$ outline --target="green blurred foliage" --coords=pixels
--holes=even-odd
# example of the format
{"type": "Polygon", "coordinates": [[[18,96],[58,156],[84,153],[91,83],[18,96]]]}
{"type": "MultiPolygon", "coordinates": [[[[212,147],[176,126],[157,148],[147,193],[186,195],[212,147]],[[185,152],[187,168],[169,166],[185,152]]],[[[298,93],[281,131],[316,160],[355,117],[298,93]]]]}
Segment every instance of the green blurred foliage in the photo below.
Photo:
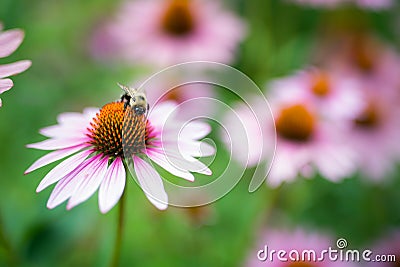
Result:
{"type": "MultiPolygon", "coordinates": [[[[112,62],[106,64],[92,59],[88,52],[88,41],[93,30],[102,19],[112,14],[119,2],[101,0],[35,0],[0,0],[0,18],[6,29],[23,28],[27,34],[22,45],[12,56],[1,60],[0,64],[21,59],[32,59],[33,65],[28,71],[13,78],[16,85],[9,92],[2,94],[3,106],[0,111],[0,175],[0,243],[0,266],[108,266],[113,253],[118,207],[103,216],[97,209],[97,195],[67,213],[64,204],[50,211],[45,207],[51,188],[36,195],[35,189],[42,177],[51,169],[47,166],[24,177],[24,170],[44,152],[25,148],[26,144],[43,140],[38,133],[38,129],[55,123],[57,114],[68,111],[80,112],[86,106],[100,106],[119,97],[120,92],[115,85],[115,81],[128,82],[143,70],[112,62]]],[[[251,249],[261,228],[286,225],[290,227],[304,226],[330,233],[334,236],[345,237],[352,246],[363,246],[389,229],[400,226],[400,179],[397,172],[386,184],[369,184],[360,177],[352,177],[338,184],[334,184],[320,177],[310,180],[299,179],[294,183],[271,189],[263,186],[253,194],[246,192],[253,169],[249,170],[237,186],[226,196],[207,207],[213,215],[203,224],[195,224],[186,210],[172,207],[163,212],[156,210],[147,200],[133,180],[129,178],[126,189],[127,199],[125,228],[120,266],[241,266],[251,249]]],[[[399,44],[395,30],[395,10],[377,13],[348,9],[337,11],[326,11],[299,7],[283,1],[237,0],[225,2],[248,22],[249,36],[240,48],[235,66],[251,77],[262,87],[268,79],[289,74],[307,64],[312,52],[316,36],[325,30],[326,25],[351,18],[362,19],[363,23],[394,44],[399,44]]],[[[228,154],[217,140],[219,160],[214,162],[212,169],[222,169],[228,154]]]]}

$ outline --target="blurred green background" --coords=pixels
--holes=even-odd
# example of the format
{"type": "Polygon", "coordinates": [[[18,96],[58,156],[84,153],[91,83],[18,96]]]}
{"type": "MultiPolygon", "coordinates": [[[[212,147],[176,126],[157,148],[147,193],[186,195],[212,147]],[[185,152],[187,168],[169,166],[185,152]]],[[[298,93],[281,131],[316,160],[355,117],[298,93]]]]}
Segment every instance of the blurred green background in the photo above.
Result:
{"type": "MultiPolygon", "coordinates": [[[[22,28],[26,35],[23,44],[12,56],[0,60],[0,64],[28,58],[34,63],[29,70],[13,78],[15,85],[9,92],[2,94],[3,106],[0,111],[0,228],[0,266],[108,266],[112,255],[117,224],[117,207],[103,216],[97,209],[97,194],[88,201],[67,212],[64,204],[50,211],[45,207],[51,188],[36,195],[35,190],[39,182],[50,169],[49,165],[24,177],[23,171],[45,152],[25,148],[26,144],[44,140],[38,133],[38,129],[54,124],[59,113],[70,111],[81,112],[85,106],[100,106],[119,97],[120,92],[115,85],[116,81],[129,82],[143,71],[120,63],[105,64],[92,59],[88,52],[88,41],[98,22],[110,15],[118,6],[118,1],[94,0],[34,0],[0,0],[0,19],[6,29],[22,28]]],[[[390,229],[400,227],[400,172],[388,178],[386,183],[372,184],[357,176],[336,184],[319,177],[311,180],[297,179],[293,184],[286,184],[277,189],[270,189],[265,186],[251,194],[246,191],[253,170],[248,170],[239,184],[227,195],[220,200],[202,209],[194,211],[171,207],[162,213],[152,206],[131,178],[127,183],[126,217],[120,266],[242,266],[261,228],[285,225],[289,227],[303,226],[330,233],[334,236],[346,237],[352,247],[363,247],[390,229]]],[[[400,36],[396,30],[399,12],[395,9],[382,12],[363,11],[353,8],[335,10],[319,10],[294,5],[285,1],[235,0],[225,4],[246,21],[249,31],[247,38],[240,46],[234,66],[248,75],[262,88],[268,79],[289,74],[307,64],[316,38],[329,24],[351,18],[367,26],[399,49],[400,36]]],[[[220,159],[212,168],[221,168],[228,156],[220,142],[216,139],[220,159]]],[[[221,100],[232,101],[227,97],[220,95],[221,100]]],[[[214,133],[210,136],[215,139],[218,134],[214,133]]]]}

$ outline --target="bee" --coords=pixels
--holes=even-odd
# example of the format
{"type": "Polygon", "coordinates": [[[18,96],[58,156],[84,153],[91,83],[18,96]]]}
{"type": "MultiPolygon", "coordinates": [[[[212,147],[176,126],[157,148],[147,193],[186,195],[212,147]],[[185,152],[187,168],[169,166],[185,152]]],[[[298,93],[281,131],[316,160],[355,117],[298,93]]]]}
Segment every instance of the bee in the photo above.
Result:
{"type": "Polygon", "coordinates": [[[117,83],[120,88],[125,92],[121,97],[121,101],[124,102],[124,109],[125,109],[129,106],[130,106],[136,115],[142,115],[147,114],[147,113],[149,109],[149,105],[147,101],[147,98],[144,92],[140,92],[136,89],[117,83]]]}
{"type": "Polygon", "coordinates": [[[118,86],[125,92],[121,97],[121,102],[124,103],[124,121],[122,131],[122,142],[124,154],[127,158],[131,158],[131,156],[138,153],[142,153],[146,146],[146,137],[147,113],[149,109],[149,105],[145,93],[138,90],[118,83],[118,86]]]}

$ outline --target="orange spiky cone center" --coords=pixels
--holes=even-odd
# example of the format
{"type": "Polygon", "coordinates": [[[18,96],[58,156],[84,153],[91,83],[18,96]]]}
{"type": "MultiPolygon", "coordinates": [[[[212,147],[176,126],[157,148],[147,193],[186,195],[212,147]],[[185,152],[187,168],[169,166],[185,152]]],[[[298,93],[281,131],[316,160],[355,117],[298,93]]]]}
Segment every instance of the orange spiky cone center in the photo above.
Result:
{"type": "Polygon", "coordinates": [[[296,104],[283,108],[276,119],[276,129],[279,136],[286,139],[293,141],[306,141],[310,139],[314,131],[315,125],[315,119],[313,115],[304,105],[300,104],[296,104]]]}
{"type": "Polygon", "coordinates": [[[93,145],[96,151],[112,157],[124,157],[124,155],[129,155],[142,153],[146,146],[146,142],[148,139],[148,134],[152,131],[146,119],[145,115],[136,116],[130,106],[124,107],[124,102],[113,102],[105,105],[96,116],[90,124],[89,132],[88,136],[92,139],[89,143],[93,145]]]}

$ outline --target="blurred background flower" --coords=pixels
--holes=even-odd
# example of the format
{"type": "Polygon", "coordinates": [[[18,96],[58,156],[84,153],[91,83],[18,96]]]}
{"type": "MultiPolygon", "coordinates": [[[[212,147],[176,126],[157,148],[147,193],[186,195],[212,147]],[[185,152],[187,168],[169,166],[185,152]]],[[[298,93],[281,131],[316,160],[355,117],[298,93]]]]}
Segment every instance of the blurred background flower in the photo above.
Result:
{"type": "MultiPolygon", "coordinates": [[[[24,36],[24,31],[17,29],[3,31],[3,26],[0,21],[0,58],[6,57],[10,55],[19,47],[23,40],[24,36]]],[[[8,64],[0,65],[0,94],[4,93],[13,87],[13,83],[11,79],[7,78],[9,76],[15,75],[24,71],[31,66],[31,61],[27,60],[23,60],[17,62],[8,64]]],[[[0,108],[2,105],[2,101],[0,98],[0,108]]]]}
{"type": "MultiPolygon", "coordinates": [[[[230,113],[218,106],[189,105],[186,110],[176,114],[179,119],[202,113],[211,127],[201,131],[193,130],[198,136],[204,133],[189,150],[180,144],[181,151],[199,152],[205,143],[203,137],[212,139],[214,147],[208,145],[206,151],[218,151],[214,159],[201,159],[214,173],[210,176],[193,173],[194,183],[177,178],[161,165],[154,168],[164,179],[164,186],[171,184],[200,186],[214,182],[225,172],[227,162],[232,163],[232,180],[246,167],[241,180],[227,195],[215,202],[195,209],[172,207],[162,213],[149,204],[141,189],[133,183],[125,183],[126,201],[125,233],[122,238],[120,266],[246,266],[247,262],[257,263],[258,243],[273,242],[295,247],[299,242],[312,246],[332,244],[332,237],[344,237],[352,248],[370,248],[380,253],[378,247],[397,255],[395,239],[389,229],[398,229],[400,225],[399,129],[400,70],[399,5],[396,1],[238,0],[227,1],[175,0],[88,1],[2,0],[0,4],[0,19],[8,29],[23,29],[26,34],[23,45],[18,48],[23,36],[19,30],[11,30],[11,36],[16,36],[6,58],[0,58],[0,66],[28,57],[35,64],[24,74],[13,77],[15,88],[0,111],[0,140],[2,152],[0,156],[0,266],[107,266],[111,261],[111,252],[114,248],[117,209],[111,209],[121,192],[115,192],[115,197],[104,210],[110,209],[104,216],[98,211],[96,197],[89,198],[69,212],[64,211],[67,204],[61,204],[50,211],[45,208],[49,194],[33,194],[39,180],[57,167],[55,154],[25,149],[25,145],[39,139],[36,131],[46,125],[58,125],[57,114],[82,111],[88,106],[96,106],[119,99],[122,92],[114,85],[119,82],[136,85],[163,66],[188,60],[213,60],[231,64],[246,74],[261,88],[270,102],[275,121],[269,118],[255,122],[253,112],[266,106],[249,88],[243,88],[243,95],[252,101],[244,103],[239,96],[218,86],[202,84],[178,87],[168,92],[177,77],[172,77],[147,92],[151,108],[159,97],[180,104],[197,97],[211,98],[231,108],[230,113]],[[260,156],[264,162],[258,167],[268,170],[276,137],[277,141],[276,161],[266,182],[255,192],[249,195],[248,188],[260,156]],[[53,162],[27,176],[23,175],[25,168],[43,156],[53,162]],[[228,129],[229,137],[238,140],[244,146],[227,147],[219,132],[228,129]],[[237,122],[242,122],[246,130],[244,139],[237,122]],[[291,225],[290,229],[309,229],[294,231],[285,229],[282,225],[291,225]]],[[[196,202],[210,196],[190,194],[185,199],[196,202]]],[[[0,32],[0,48],[5,34],[8,30],[0,32]]],[[[174,124],[174,136],[180,132],[174,124]]],[[[351,266],[340,261],[337,266],[351,266]]],[[[166,111],[156,116],[164,118],[166,111]]],[[[234,83],[237,77],[230,77],[234,83]]]]}
{"type": "Polygon", "coordinates": [[[164,67],[169,65],[188,61],[203,60],[229,63],[233,61],[235,50],[239,42],[245,37],[245,25],[238,17],[223,8],[219,1],[173,0],[162,1],[158,0],[143,0],[141,1],[127,1],[123,3],[113,20],[97,30],[92,41],[92,51],[95,56],[121,58],[135,64],[143,63],[164,67]]]}

